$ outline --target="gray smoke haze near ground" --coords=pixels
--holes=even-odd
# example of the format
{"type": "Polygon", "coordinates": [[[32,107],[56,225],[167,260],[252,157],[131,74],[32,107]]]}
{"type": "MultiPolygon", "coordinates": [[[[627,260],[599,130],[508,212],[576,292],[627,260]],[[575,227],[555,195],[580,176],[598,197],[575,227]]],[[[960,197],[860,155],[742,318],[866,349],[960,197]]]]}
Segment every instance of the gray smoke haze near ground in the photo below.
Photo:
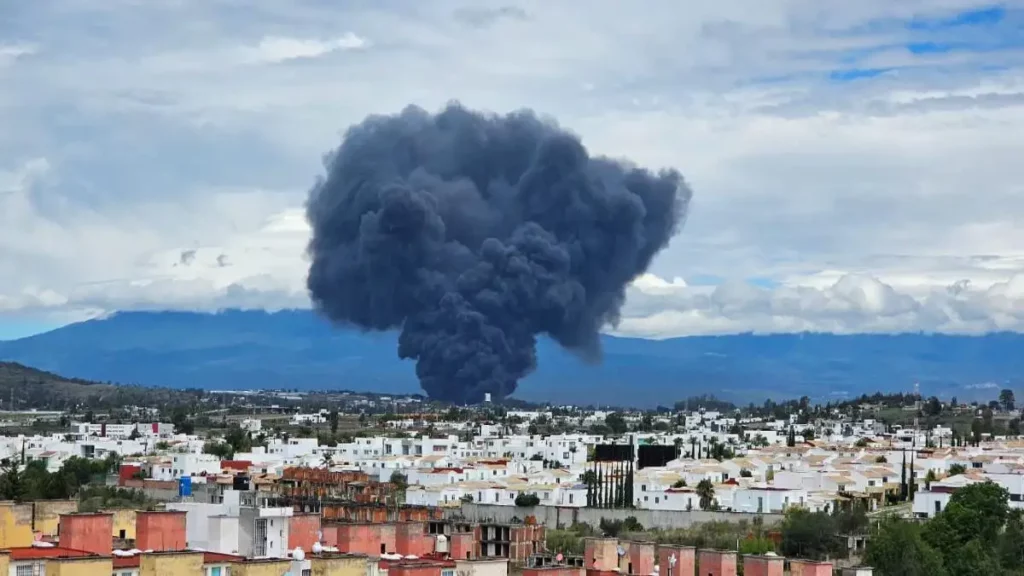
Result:
{"type": "Polygon", "coordinates": [[[599,329],[618,320],[627,284],[648,268],[654,255],[665,247],[685,218],[692,193],[677,170],[651,172],[620,161],[590,156],[577,137],[527,110],[501,116],[480,114],[453,103],[436,115],[412,106],[395,116],[372,116],[347,131],[341,144],[325,161],[327,175],[312,188],[306,211],[312,230],[308,286],[315,308],[334,323],[369,330],[400,329],[399,357],[414,359],[421,385],[431,398],[459,402],[478,402],[489,392],[496,399],[512,394],[518,381],[536,367],[535,338],[543,333],[589,360],[600,358],[599,329]]]}

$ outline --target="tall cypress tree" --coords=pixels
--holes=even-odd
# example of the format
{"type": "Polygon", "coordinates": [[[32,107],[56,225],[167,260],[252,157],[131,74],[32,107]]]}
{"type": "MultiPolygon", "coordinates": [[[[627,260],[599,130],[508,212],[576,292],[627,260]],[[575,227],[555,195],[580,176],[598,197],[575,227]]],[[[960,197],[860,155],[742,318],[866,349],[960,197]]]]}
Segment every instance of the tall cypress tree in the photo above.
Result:
{"type": "Polygon", "coordinates": [[[902,457],[901,474],[901,497],[904,501],[907,499],[908,493],[907,475],[906,466],[906,453],[904,448],[902,457]]]}

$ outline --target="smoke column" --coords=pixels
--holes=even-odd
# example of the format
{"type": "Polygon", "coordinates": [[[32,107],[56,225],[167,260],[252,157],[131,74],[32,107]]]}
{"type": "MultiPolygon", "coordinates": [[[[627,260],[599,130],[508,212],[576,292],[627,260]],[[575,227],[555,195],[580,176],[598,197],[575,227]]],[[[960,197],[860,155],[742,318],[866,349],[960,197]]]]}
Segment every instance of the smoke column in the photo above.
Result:
{"type": "Polygon", "coordinates": [[[308,287],[316,310],[334,323],[369,330],[400,330],[398,355],[414,361],[422,387],[431,398],[456,402],[479,402],[488,391],[496,400],[514,392],[518,381],[536,367],[536,336],[545,335],[588,359],[600,358],[599,329],[617,323],[627,284],[647,269],[654,255],[666,245],[684,219],[692,193],[679,173],[671,169],[655,173],[619,161],[590,156],[577,137],[527,110],[501,116],[480,114],[453,103],[436,115],[412,106],[395,116],[372,116],[347,131],[340,146],[325,159],[326,174],[311,190],[306,211],[312,230],[308,287]]]}

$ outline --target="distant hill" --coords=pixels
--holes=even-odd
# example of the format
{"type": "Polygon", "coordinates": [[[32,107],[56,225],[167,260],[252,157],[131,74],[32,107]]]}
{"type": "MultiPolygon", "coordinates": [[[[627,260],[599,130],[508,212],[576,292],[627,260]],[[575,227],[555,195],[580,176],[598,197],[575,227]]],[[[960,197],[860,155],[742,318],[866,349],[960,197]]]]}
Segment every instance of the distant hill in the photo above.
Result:
{"type": "Polygon", "coordinates": [[[67,378],[54,373],[38,369],[15,362],[0,361],[0,409],[7,410],[18,410],[34,409],[47,410],[89,409],[104,410],[144,404],[156,405],[190,401],[194,395],[187,395],[178,389],[113,384],[109,382],[103,383],[80,378],[67,378]]]}
{"type": "MultiPolygon", "coordinates": [[[[587,404],[669,405],[692,394],[711,393],[741,404],[806,395],[821,401],[877,391],[910,391],[917,380],[924,395],[994,398],[1000,387],[1018,388],[1024,377],[1024,334],[1002,333],[977,337],[916,334],[843,336],[819,334],[709,336],[662,340],[604,337],[605,356],[601,364],[589,365],[547,341],[540,343],[540,368],[522,383],[515,396],[526,400],[587,404]]],[[[310,311],[227,311],[215,314],[180,312],[132,312],[75,324],[28,338],[0,343],[0,358],[79,378],[182,388],[235,388],[344,389],[390,393],[419,393],[412,363],[397,359],[396,334],[335,329],[310,311]]]]}
{"type": "Polygon", "coordinates": [[[5,410],[11,410],[14,401],[13,409],[22,409],[26,407],[47,407],[58,408],[63,407],[69,403],[74,404],[92,397],[113,393],[118,387],[112,385],[102,384],[81,379],[67,378],[46,371],[40,370],[14,362],[0,362],[0,406],[5,410]]]}

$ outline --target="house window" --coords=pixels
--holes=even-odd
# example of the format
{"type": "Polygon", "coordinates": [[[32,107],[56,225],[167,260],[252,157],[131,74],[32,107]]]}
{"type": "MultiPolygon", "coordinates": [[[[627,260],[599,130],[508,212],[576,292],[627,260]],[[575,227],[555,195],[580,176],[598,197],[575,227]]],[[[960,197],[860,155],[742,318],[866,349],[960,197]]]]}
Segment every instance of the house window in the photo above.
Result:
{"type": "Polygon", "coordinates": [[[312,572],[311,569],[303,569],[301,573],[301,576],[312,576],[312,572]]]}
{"type": "Polygon", "coordinates": [[[34,569],[32,565],[21,565],[16,567],[16,576],[33,576],[34,569]]]}
{"type": "Polygon", "coordinates": [[[209,576],[222,576],[222,571],[221,567],[217,566],[219,567],[211,567],[209,571],[209,576]]]}

